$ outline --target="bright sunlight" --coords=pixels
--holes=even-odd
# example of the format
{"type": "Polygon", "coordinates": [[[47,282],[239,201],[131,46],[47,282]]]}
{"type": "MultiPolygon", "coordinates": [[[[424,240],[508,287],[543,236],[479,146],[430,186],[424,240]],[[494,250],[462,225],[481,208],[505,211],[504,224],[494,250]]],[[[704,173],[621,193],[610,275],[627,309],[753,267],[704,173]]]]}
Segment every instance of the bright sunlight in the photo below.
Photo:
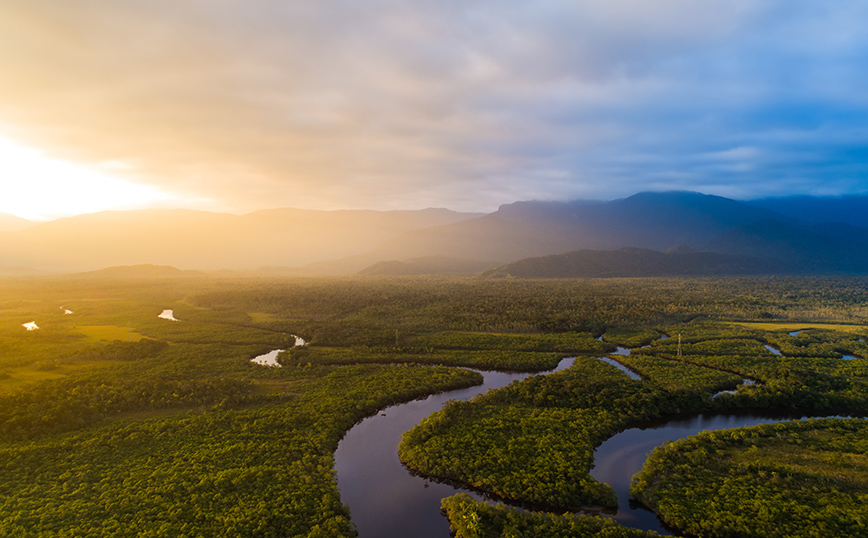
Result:
{"type": "Polygon", "coordinates": [[[37,150],[19,145],[7,139],[0,138],[0,176],[3,186],[3,195],[0,199],[0,212],[10,213],[29,220],[48,220],[60,217],[112,209],[132,209],[151,206],[158,202],[174,201],[175,196],[153,187],[129,182],[80,165],[47,157],[37,150]]]}

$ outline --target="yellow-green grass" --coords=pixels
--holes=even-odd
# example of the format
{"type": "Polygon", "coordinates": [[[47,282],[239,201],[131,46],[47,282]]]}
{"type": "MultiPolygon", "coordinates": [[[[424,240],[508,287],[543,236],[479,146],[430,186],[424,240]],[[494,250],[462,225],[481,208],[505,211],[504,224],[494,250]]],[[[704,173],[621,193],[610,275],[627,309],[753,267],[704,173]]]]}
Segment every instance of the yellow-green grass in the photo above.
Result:
{"type": "Polygon", "coordinates": [[[248,315],[254,322],[259,323],[275,321],[277,319],[275,315],[270,313],[258,312],[249,312],[248,315]]]}
{"type": "Polygon", "coordinates": [[[35,365],[7,368],[0,370],[0,394],[10,394],[45,381],[62,378],[72,373],[83,369],[112,367],[123,363],[122,361],[104,360],[97,361],[77,361],[70,363],[55,363],[47,367],[35,365]]]}
{"type": "Polygon", "coordinates": [[[769,331],[784,330],[791,331],[811,329],[833,330],[851,334],[863,334],[868,332],[868,327],[861,325],[844,324],[822,323],[800,322],[727,322],[730,324],[737,325],[753,329],[757,329],[769,331]]]}
{"type": "Polygon", "coordinates": [[[89,326],[80,326],[76,327],[77,331],[87,336],[90,340],[97,341],[111,341],[115,340],[128,341],[137,341],[141,340],[145,337],[129,327],[125,327],[113,325],[93,325],[89,326]]]}

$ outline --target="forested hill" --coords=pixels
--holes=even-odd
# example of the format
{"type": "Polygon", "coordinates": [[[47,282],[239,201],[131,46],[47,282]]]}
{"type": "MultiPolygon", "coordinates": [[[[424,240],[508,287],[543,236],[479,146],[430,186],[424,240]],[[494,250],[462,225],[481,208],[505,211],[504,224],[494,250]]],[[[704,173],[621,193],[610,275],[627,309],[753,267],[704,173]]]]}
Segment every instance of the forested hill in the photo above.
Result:
{"type": "MultiPolygon", "coordinates": [[[[457,223],[408,232],[365,255],[343,262],[354,271],[378,261],[437,256],[457,257],[495,264],[511,264],[527,258],[546,258],[522,262],[497,271],[556,276],[615,276],[794,273],[868,273],[868,229],[852,224],[863,217],[845,214],[836,216],[829,208],[857,207],[859,200],[851,199],[845,204],[822,198],[799,198],[796,211],[776,212],[760,204],[689,192],[643,193],[610,202],[520,202],[502,206],[495,213],[457,223]],[[681,245],[702,252],[662,254],[681,245]],[[798,219],[799,211],[811,218],[798,219]],[[623,250],[626,246],[641,250],[623,250]]],[[[786,207],[786,198],[767,205],[786,207]]]]}
{"type": "Polygon", "coordinates": [[[559,278],[566,278],[674,276],[723,275],[766,274],[780,271],[784,268],[779,263],[754,257],[695,251],[686,246],[665,252],[634,248],[624,248],[616,250],[580,250],[556,255],[528,258],[504,265],[483,273],[484,277],[559,278]]]}

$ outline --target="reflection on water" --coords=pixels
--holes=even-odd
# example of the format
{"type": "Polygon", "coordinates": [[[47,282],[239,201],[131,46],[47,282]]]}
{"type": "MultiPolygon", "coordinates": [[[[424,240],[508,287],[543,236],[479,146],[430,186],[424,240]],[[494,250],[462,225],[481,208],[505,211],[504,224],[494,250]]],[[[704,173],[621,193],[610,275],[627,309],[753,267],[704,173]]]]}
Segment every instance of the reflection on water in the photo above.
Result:
{"type": "MultiPolygon", "coordinates": [[[[260,355],[250,360],[252,362],[263,366],[280,368],[282,366],[277,360],[279,353],[283,352],[283,349],[276,349],[264,354],[260,355]]],[[[305,346],[306,342],[304,339],[295,335],[291,335],[295,340],[295,346],[305,346]]]]}
{"type": "MultiPolygon", "coordinates": [[[[463,490],[453,486],[435,482],[410,474],[398,458],[398,447],[402,434],[442,407],[447,400],[467,400],[476,395],[533,375],[525,373],[480,372],[484,377],[483,385],[432,395],[426,398],[386,408],[376,415],[364,419],[346,433],[335,454],[335,468],[342,502],[349,506],[352,518],[361,538],[449,538],[449,522],[440,512],[440,500],[463,490]]],[[[572,365],[574,359],[563,359],[554,371],[562,370],[572,365]]],[[[481,500],[481,496],[471,493],[474,497],[481,500]]]]}
{"type": "Polygon", "coordinates": [[[602,361],[613,366],[624,373],[632,379],[637,380],[641,380],[641,376],[631,370],[622,364],[610,358],[602,357],[598,357],[598,360],[602,361]]]}
{"type": "Polygon", "coordinates": [[[736,388],[732,390],[726,390],[720,391],[712,395],[712,399],[716,398],[724,394],[736,394],[742,388],[746,386],[756,385],[756,381],[749,379],[745,378],[740,385],[736,388]]]}
{"type": "Polygon", "coordinates": [[[164,319],[172,321],[181,321],[173,316],[173,310],[171,309],[166,309],[162,311],[162,313],[158,315],[158,318],[164,319]]]}
{"type": "Polygon", "coordinates": [[[783,354],[780,350],[773,347],[769,345],[764,345],[765,348],[772,353],[777,356],[779,356],[783,354]]]}
{"type": "Polygon", "coordinates": [[[662,425],[643,428],[632,428],[615,435],[600,445],[595,452],[595,460],[590,475],[598,481],[612,485],[617,495],[619,508],[611,517],[623,525],[646,530],[653,530],[663,534],[670,534],[662,525],[654,513],[631,502],[629,488],[633,475],[641,470],[649,453],[656,447],[664,443],[706,431],[717,430],[781,422],[794,419],[782,417],[766,417],[754,415],[721,415],[709,416],[700,415],[690,418],[672,420],[662,425]]]}
{"type": "Polygon", "coordinates": [[[280,349],[277,349],[251,359],[251,362],[264,366],[280,368],[281,366],[277,360],[278,354],[285,350],[280,349]]]}

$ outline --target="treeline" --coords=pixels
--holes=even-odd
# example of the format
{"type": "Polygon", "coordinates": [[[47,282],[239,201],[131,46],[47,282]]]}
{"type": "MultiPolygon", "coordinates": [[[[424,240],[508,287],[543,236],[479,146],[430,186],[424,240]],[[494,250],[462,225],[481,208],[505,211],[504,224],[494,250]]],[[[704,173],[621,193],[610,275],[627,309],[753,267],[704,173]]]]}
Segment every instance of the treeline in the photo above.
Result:
{"type": "Polygon", "coordinates": [[[267,312],[309,336],[312,342],[330,346],[363,345],[390,345],[396,328],[403,334],[449,331],[528,333],[585,332],[598,335],[614,328],[630,327],[645,328],[684,322],[699,316],[752,319],[859,321],[868,317],[868,279],[857,277],[746,277],[740,278],[662,279],[601,279],[537,281],[493,281],[458,278],[420,278],[376,279],[354,278],[245,280],[227,290],[202,292],[193,298],[195,305],[223,311],[267,312]]]}

